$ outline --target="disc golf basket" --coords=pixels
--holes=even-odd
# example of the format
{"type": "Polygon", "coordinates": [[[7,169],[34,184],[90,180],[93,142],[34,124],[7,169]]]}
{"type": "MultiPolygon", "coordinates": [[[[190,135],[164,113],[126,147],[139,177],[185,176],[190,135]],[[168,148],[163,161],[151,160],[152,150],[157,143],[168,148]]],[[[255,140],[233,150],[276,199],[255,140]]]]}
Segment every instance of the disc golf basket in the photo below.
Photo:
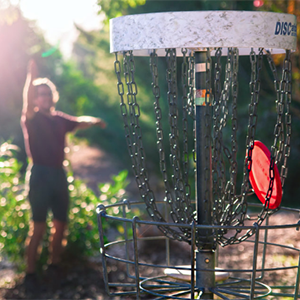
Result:
{"type": "MultiPolygon", "coordinates": [[[[157,13],[125,16],[111,20],[111,52],[115,53],[115,70],[127,145],[132,162],[132,168],[142,201],[125,201],[111,205],[99,205],[97,209],[105,285],[109,296],[130,296],[148,299],[252,299],[265,298],[280,299],[284,296],[298,299],[300,274],[299,247],[270,241],[270,236],[275,236],[285,230],[293,230],[297,235],[300,223],[270,225],[273,214],[282,211],[291,211],[299,214],[299,210],[281,207],[282,190],[287,176],[291,134],[291,52],[296,49],[296,19],[293,15],[263,12],[225,11],[157,13]],[[155,119],[156,145],[151,145],[151,151],[157,151],[164,189],[164,196],[156,195],[150,183],[145,153],[144,138],[140,124],[143,99],[139,99],[137,81],[144,80],[136,76],[134,58],[138,56],[149,56],[149,69],[142,70],[144,74],[151,74],[155,119]],[[263,124],[274,128],[273,142],[270,146],[256,139],[259,120],[258,105],[265,100],[261,94],[261,81],[263,74],[270,74],[274,83],[274,101],[268,105],[270,113],[274,114],[274,123],[263,124]],[[250,74],[248,98],[249,109],[241,123],[245,124],[245,149],[238,149],[238,137],[242,132],[239,124],[239,78],[250,74]],[[250,244],[251,263],[238,264],[232,268],[225,267],[220,250],[229,247],[243,247],[250,244]],[[156,263],[144,260],[141,246],[145,241],[165,245],[165,263],[156,263]],[[103,224],[118,223],[124,230],[124,237],[109,243],[104,242],[103,224]],[[171,263],[172,251],[184,243],[190,253],[188,264],[171,263]],[[111,282],[109,271],[110,261],[126,268],[126,278],[118,282],[111,282]],[[284,253],[293,258],[293,264],[269,265],[268,258],[274,259],[274,253],[284,253]],[[293,283],[269,284],[268,278],[279,272],[281,280],[287,272],[292,272],[293,283]],[[272,57],[277,54],[284,54],[283,71],[279,75],[272,57]],[[146,227],[161,233],[150,237],[144,237],[139,229],[146,227]],[[247,56],[249,70],[241,69],[239,59],[247,56]],[[148,216],[145,220],[133,215],[136,207],[148,216]],[[245,157],[238,173],[238,153],[245,157]],[[167,93],[163,95],[162,80],[167,84],[167,93]],[[168,120],[169,128],[164,128],[162,120],[168,120]],[[168,110],[166,116],[163,109],[167,104],[168,110]],[[261,201],[251,202],[254,197],[261,201]],[[193,196],[193,182],[195,187],[195,196],[193,196]],[[194,180],[189,175],[194,172],[194,180]]],[[[154,250],[154,254],[159,255],[161,250],[154,250]]]]}

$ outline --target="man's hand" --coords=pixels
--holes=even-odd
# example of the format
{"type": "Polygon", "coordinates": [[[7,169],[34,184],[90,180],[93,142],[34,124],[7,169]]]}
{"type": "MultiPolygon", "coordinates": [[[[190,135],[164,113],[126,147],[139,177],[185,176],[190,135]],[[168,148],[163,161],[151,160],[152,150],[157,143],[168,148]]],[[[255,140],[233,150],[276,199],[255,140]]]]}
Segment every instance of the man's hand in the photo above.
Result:
{"type": "Polygon", "coordinates": [[[98,126],[103,129],[106,128],[107,124],[106,126],[106,122],[101,119],[98,120],[100,121],[96,121],[98,122],[94,125],[98,126]]]}
{"type": "Polygon", "coordinates": [[[93,126],[97,126],[103,129],[106,128],[106,122],[99,118],[97,118],[89,116],[80,116],[82,117],[77,117],[77,120],[79,123],[77,127],[77,129],[85,129],[93,126]]]}

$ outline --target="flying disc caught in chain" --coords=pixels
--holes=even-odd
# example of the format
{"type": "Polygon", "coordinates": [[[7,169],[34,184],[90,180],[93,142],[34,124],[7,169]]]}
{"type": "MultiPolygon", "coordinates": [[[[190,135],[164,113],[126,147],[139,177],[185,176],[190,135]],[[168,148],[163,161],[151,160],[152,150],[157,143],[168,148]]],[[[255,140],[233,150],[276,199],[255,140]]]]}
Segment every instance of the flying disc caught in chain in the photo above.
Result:
{"type": "MultiPolygon", "coordinates": [[[[270,183],[270,168],[271,154],[269,150],[263,143],[259,141],[254,141],[254,147],[252,153],[252,162],[251,169],[249,173],[249,179],[255,193],[261,202],[265,205],[266,197],[270,183]]],[[[269,206],[270,209],[276,209],[280,205],[282,197],[282,188],[281,181],[278,169],[276,164],[274,164],[274,182],[271,196],[269,206]]]]}

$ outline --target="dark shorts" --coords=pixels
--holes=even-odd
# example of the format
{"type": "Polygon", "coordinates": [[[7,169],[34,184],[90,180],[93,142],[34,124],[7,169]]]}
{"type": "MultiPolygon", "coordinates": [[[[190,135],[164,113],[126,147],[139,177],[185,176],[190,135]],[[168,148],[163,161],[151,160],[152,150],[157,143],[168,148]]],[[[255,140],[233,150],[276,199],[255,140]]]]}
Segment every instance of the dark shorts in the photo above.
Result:
{"type": "Polygon", "coordinates": [[[46,166],[34,165],[32,166],[29,184],[29,192],[28,196],[31,207],[32,213],[32,217],[33,221],[40,222],[45,222],[47,217],[48,211],[51,210],[53,214],[53,218],[66,223],[68,215],[69,199],[68,184],[65,172],[63,168],[54,168],[46,166]]]}

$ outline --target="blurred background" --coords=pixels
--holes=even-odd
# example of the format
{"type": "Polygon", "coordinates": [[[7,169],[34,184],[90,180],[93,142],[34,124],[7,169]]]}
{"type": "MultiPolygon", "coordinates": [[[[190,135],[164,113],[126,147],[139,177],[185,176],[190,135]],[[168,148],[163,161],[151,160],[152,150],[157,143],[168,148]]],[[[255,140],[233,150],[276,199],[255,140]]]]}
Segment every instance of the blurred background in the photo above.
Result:
{"type": "MultiPolygon", "coordinates": [[[[25,80],[27,64],[30,58],[34,58],[39,66],[41,76],[49,77],[57,86],[61,96],[56,108],[72,115],[91,115],[103,118],[109,124],[105,131],[94,129],[76,133],[76,137],[86,140],[90,145],[94,145],[111,154],[120,166],[130,170],[131,163],[125,145],[123,123],[121,115],[114,71],[114,55],[109,53],[109,19],[123,15],[167,11],[210,10],[256,10],[296,14],[299,22],[300,15],[300,1],[292,0],[219,1],[209,0],[190,1],[120,0],[79,0],[75,1],[11,0],[0,0],[0,142],[10,141],[21,148],[17,155],[25,171],[27,163],[20,124],[20,118],[22,106],[22,91],[25,80]]],[[[299,52],[292,54],[293,74],[293,92],[291,109],[292,115],[292,135],[291,156],[288,164],[289,170],[283,201],[291,206],[299,206],[300,185],[298,183],[300,164],[300,123],[299,52]]],[[[142,116],[140,121],[143,132],[148,166],[154,172],[158,172],[158,154],[150,148],[156,142],[155,127],[155,117],[152,109],[154,100],[152,93],[149,58],[136,58],[136,79],[138,86],[138,99],[141,103],[142,116]]],[[[270,71],[265,71],[262,76],[261,97],[258,114],[258,135],[269,148],[273,140],[274,121],[271,116],[276,108],[274,104],[273,80],[270,71]]],[[[250,65],[249,57],[240,57],[239,90],[239,125],[238,138],[240,145],[239,159],[241,164],[244,157],[245,131],[248,117],[250,65]]],[[[163,111],[167,109],[166,87],[162,86],[161,102],[163,111]]],[[[284,57],[284,55],[274,57],[279,76],[284,57]]],[[[161,66],[161,72],[165,72],[165,67],[161,66]]]]}

